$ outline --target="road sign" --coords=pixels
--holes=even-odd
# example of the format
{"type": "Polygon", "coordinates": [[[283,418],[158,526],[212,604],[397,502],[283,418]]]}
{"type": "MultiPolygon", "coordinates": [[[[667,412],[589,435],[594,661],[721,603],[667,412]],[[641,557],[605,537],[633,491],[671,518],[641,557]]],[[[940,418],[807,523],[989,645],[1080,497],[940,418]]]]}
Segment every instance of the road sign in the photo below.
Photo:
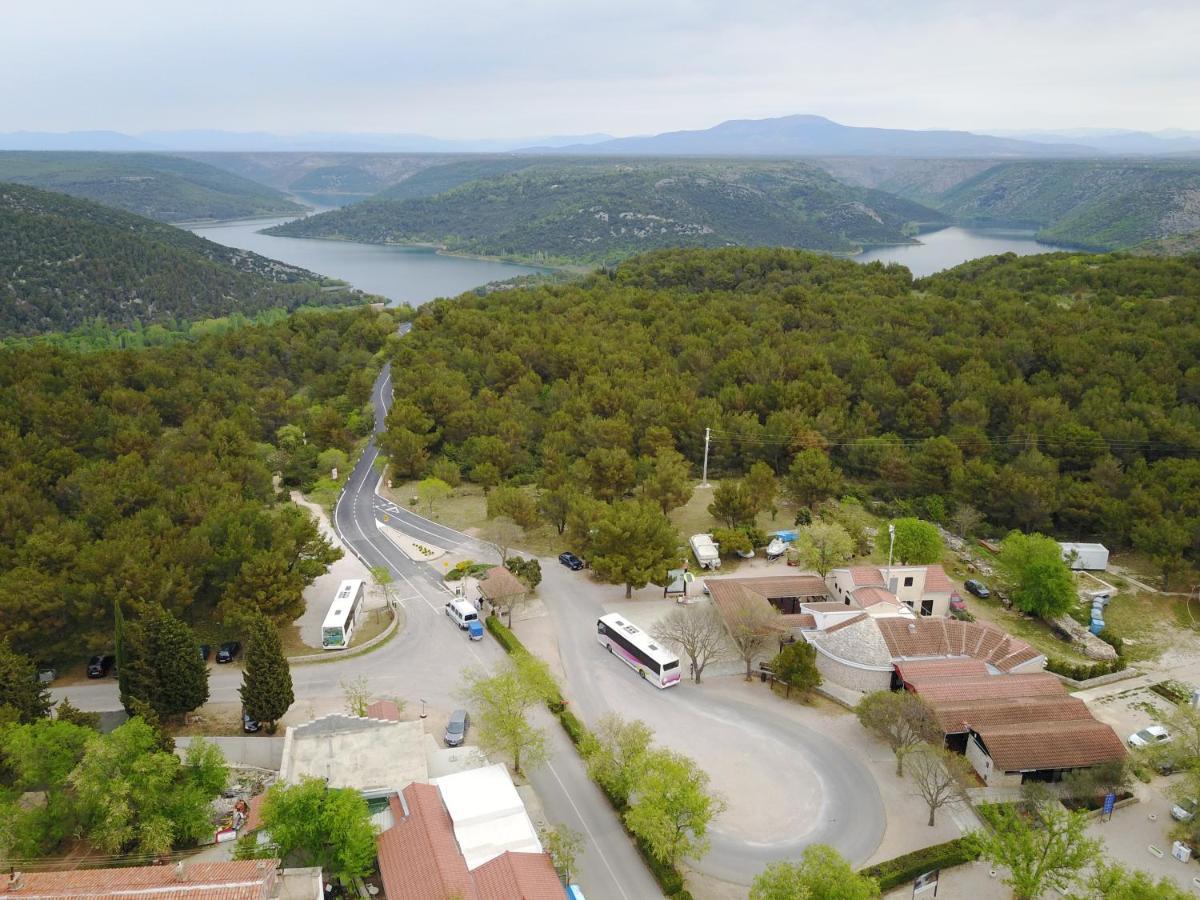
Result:
{"type": "Polygon", "coordinates": [[[1108,793],[1105,798],[1102,815],[1106,819],[1110,819],[1115,807],[1116,797],[1116,793],[1108,793]]]}
{"type": "Polygon", "coordinates": [[[913,887],[913,896],[915,897],[932,889],[932,896],[936,898],[940,874],[940,868],[923,873],[914,880],[913,887]]]}

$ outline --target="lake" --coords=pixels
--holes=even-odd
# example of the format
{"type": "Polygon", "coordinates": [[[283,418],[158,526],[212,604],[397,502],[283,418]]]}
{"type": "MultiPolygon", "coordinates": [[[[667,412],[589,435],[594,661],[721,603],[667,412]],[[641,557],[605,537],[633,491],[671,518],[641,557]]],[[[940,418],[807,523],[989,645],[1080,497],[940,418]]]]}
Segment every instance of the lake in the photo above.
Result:
{"type": "Polygon", "coordinates": [[[1035,240],[1032,232],[1006,229],[977,229],[958,227],[948,227],[918,236],[919,244],[874,248],[852,258],[858,262],[899,263],[909,268],[915,277],[926,276],[976,258],[1009,252],[1024,255],[1062,251],[1072,249],[1035,240]]]}
{"type": "Polygon", "coordinates": [[[180,225],[196,234],[220,244],[246,250],[308,269],[322,275],[343,280],[363,291],[385,297],[395,303],[406,302],[416,305],[441,296],[454,296],[484,284],[542,271],[536,268],[500,262],[443,255],[426,248],[293,238],[259,234],[260,230],[288,221],[295,217],[232,220],[223,222],[180,225]]]}

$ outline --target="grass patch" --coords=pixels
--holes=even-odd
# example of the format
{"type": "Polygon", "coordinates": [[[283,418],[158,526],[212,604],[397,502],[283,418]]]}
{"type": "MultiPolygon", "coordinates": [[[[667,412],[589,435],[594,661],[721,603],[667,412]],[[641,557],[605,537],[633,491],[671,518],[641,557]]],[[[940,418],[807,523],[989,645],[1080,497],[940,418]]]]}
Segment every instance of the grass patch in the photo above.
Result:
{"type": "Polygon", "coordinates": [[[1086,664],[1093,662],[1071,644],[1058,637],[1051,627],[1039,619],[1027,617],[1014,610],[1005,609],[1001,602],[970,597],[968,601],[970,611],[981,621],[992,625],[1026,642],[1043,654],[1073,663],[1086,664]]]}
{"type": "MultiPolygon", "coordinates": [[[[1106,628],[1123,638],[1123,654],[1132,662],[1155,659],[1173,643],[1176,625],[1192,627],[1186,608],[1186,601],[1182,598],[1168,597],[1145,592],[1131,593],[1122,592],[1115,595],[1105,611],[1106,628]]],[[[1192,613],[1200,626],[1200,607],[1193,607],[1192,613]]]]}

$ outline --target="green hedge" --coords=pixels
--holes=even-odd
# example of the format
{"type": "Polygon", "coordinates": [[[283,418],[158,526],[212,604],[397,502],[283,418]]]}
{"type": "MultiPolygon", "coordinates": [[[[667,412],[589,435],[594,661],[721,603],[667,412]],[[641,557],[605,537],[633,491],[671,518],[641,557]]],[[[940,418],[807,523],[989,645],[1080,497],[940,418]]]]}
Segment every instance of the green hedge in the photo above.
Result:
{"type": "Polygon", "coordinates": [[[910,882],[922,873],[935,869],[946,869],[978,859],[978,853],[967,838],[959,838],[948,842],[924,848],[863,869],[861,874],[875,878],[883,892],[910,882]]]}
{"type": "Polygon", "coordinates": [[[1127,664],[1123,656],[1118,656],[1117,660],[1097,662],[1092,664],[1082,663],[1076,663],[1053,657],[1048,658],[1046,664],[1046,670],[1079,681],[1083,681],[1125,669],[1127,664]]]}
{"type": "MultiPolygon", "coordinates": [[[[675,867],[663,863],[656,859],[648,846],[642,840],[631,834],[635,844],[646,864],[669,900],[694,900],[685,887],[683,878],[675,867]]],[[[547,700],[547,705],[556,716],[575,746],[579,748],[588,734],[587,728],[580,719],[566,708],[567,704],[560,695],[547,700]]],[[[486,618],[486,626],[507,653],[511,654],[528,652],[512,631],[500,622],[498,616],[492,615],[486,618]]],[[[623,825],[624,805],[600,786],[602,791],[616,811],[623,825]]]]}

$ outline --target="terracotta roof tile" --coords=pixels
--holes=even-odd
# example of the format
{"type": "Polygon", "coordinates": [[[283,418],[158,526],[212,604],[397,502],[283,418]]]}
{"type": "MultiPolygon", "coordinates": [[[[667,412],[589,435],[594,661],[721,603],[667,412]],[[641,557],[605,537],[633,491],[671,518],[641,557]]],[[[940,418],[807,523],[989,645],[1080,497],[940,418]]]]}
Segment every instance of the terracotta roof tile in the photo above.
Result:
{"type": "Polygon", "coordinates": [[[440,900],[453,895],[463,900],[478,900],[478,894],[454,834],[452,822],[436,786],[412,783],[402,791],[408,811],[407,817],[398,796],[393,795],[391,802],[394,824],[377,838],[378,862],[385,895],[389,900],[440,900]]]}
{"type": "Polygon", "coordinates": [[[855,566],[847,569],[855,586],[859,587],[871,585],[883,587],[885,585],[882,572],[879,568],[870,566],[855,566]]]}
{"type": "Polygon", "coordinates": [[[869,618],[865,613],[861,613],[850,618],[841,621],[824,629],[824,633],[829,634],[854,625],[869,618]]]}
{"type": "Polygon", "coordinates": [[[929,703],[944,733],[948,734],[965,732],[970,727],[975,729],[1011,725],[1071,721],[1095,721],[1084,702],[1068,695],[1045,695],[1030,697],[1019,697],[983,700],[975,699],[965,701],[929,703]]]}
{"type": "Polygon", "coordinates": [[[178,878],[173,865],[46,872],[23,872],[21,887],[13,890],[7,875],[0,876],[0,898],[7,900],[29,900],[33,898],[90,898],[128,898],[133,894],[142,900],[262,900],[269,896],[275,883],[279,860],[251,860],[213,863],[185,863],[178,878]]]}
{"type": "Polygon", "coordinates": [[[986,664],[981,660],[970,658],[946,658],[940,659],[900,661],[895,664],[896,670],[905,681],[927,678],[969,676],[987,676],[988,672],[986,664]]]}
{"type": "Polygon", "coordinates": [[[854,600],[865,609],[880,603],[885,603],[895,606],[899,606],[899,601],[897,597],[883,587],[869,585],[862,587],[857,587],[850,593],[854,600]]]}
{"type": "Polygon", "coordinates": [[[480,581],[478,587],[482,596],[488,599],[496,599],[528,593],[526,586],[514,575],[503,566],[495,566],[488,570],[484,579],[480,581]]]}
{"type": "Polygon", "coordinates": [[[935,564],[927,566],[924,583],[924,593],[931,593],[950,592],[954,590],[953,584],[947,575],[943,567],[935,564]]]}
{"type": "Polygon", "coordinates": [[[1081,721],[1030,723],[981,727],[974,729],[982,740],[997,769],[1008,772],[1026,770],[1059,769],[1084,767],[1123,758],[1126,754],[1124,744],[1109,725],[1093,720],[1081,721]]]}
{"type": "Polygon", "coordinates": [[[1051,673],[1028,673],[969,677],[936,677],[915,679],[909,684],[917,694],[930,703],[942,701],[964,701],[1054,695],[1065,695],[1066,691],[1062,683],[1051,673]]]}
{"type": "Polygon", "coordinates": [[[565,892],[547,853],[522,853],[507,851],[475,869],[473,873],[480,900],[563,900],[565,892]]]}
{"type": "Polygon", "coordinates": [[[376,700],[368,705],[366,709],[366,717],[368,718],[392,721],[400,721],[400,713],[396,703],[390,700],[376,700]]]}

